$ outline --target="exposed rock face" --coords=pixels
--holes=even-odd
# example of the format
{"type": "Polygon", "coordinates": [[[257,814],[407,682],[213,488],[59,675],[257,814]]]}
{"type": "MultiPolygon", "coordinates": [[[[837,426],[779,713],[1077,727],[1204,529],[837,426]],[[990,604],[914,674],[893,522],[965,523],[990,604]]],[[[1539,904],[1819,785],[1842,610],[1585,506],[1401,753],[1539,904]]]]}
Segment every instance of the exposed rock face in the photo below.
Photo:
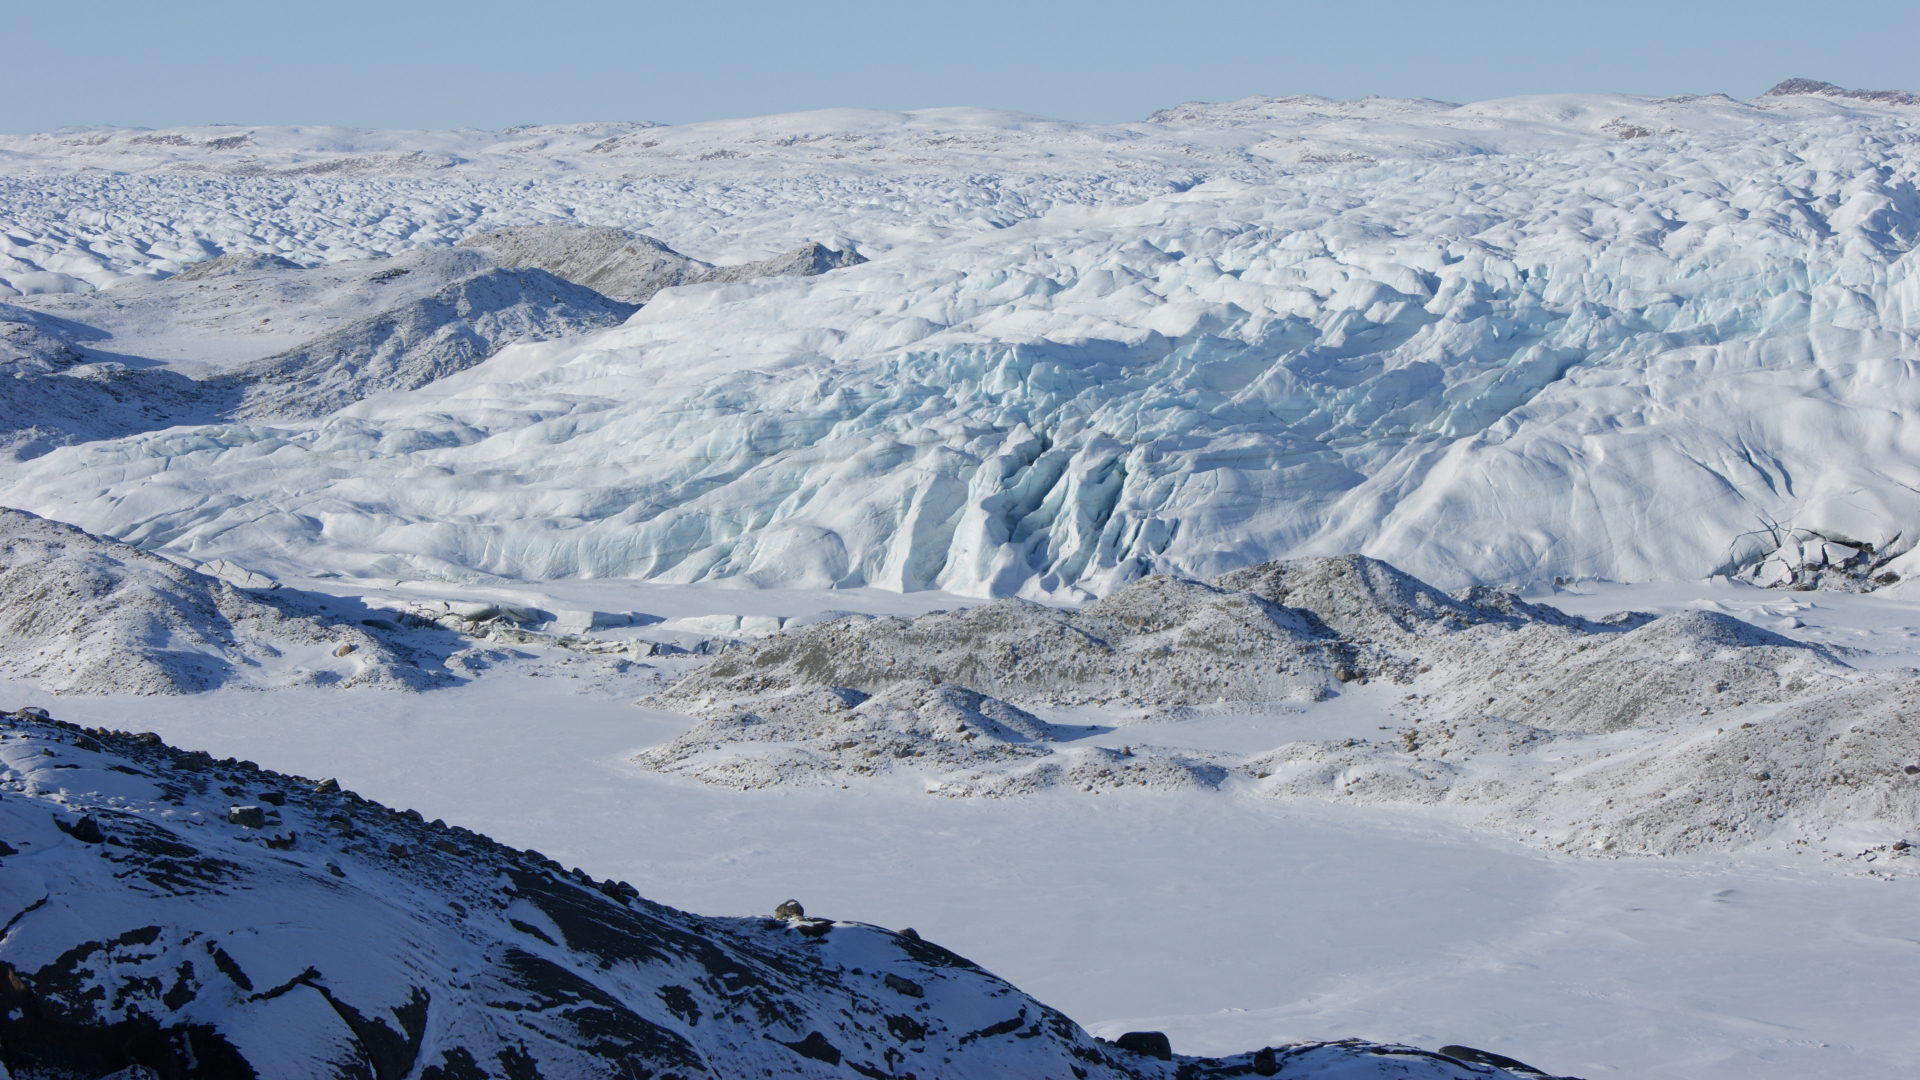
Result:
{"type": "Polygon", "coordinates": [[[1807,95],[1901,105],[1920,105],[1920,94],[1904,91],[1886,90],[1876,91],[1845,89],[1829,82],[1800,78],[1783,80],[1765,92],[1762,98],[1807,95]]]}
{"type": "Polygon", "coordinates": [[[245,668],[256,672],[291,651],[352,647],[351,659],[328,669],[274,673],[287,683],[310,682],[420,690],[442,681],[430,658],[386,637],[378,629],[326,616],[287,589],[269,594],[251,593],[129,546],[20,511],[0,508],[0,669],[55,693],[190,693],[219,687],[245,668]]]}
{"type": "Polygon", "coordinates": [[[834,251],[814,242],[767,260],[730,266],[716,266],[682,255],[653,238],[616,228],[560,225],[514,227],[480,234],[464,239],[459,246],[484,248],[507,266],[535,266],[612,298],[634,304],[644,304],[665,287],[706,282],[737,282],[772,276],[813,276],[869,261],[854,251],[834,251]]]}
{"type": "Polygon", "coordinates": [[[1304,1043],[1215,1059],[1176,1055],[1165,1044],[1109,1045],[972,962],[910,933],[827,919],[705,918],[646,901],[632,888],[410,813],[398,813],[332,786],[166,747],[157,737],[87,729],[17,714],[0,714],[1,835],[0,1064],[18,1079],[151,1075],[416,1077],[439,1080],[500,1076],[706,1078],[761,1076],[1164,1078],[1289,1073],[1352,1077],[1500,1078],[1526,1075],[1409,1047],[1358,1042],[1304,1043]],[[246,820],[229,823],[229,790],[281,793],[279,805],[241,807],[246,820]]]}

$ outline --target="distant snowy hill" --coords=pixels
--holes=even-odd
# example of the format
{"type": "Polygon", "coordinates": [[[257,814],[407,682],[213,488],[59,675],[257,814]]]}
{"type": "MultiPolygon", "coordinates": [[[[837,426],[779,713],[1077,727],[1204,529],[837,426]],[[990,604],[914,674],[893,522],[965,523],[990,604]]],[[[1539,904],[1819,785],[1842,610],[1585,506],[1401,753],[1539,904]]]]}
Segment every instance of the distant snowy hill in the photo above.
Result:
{"type": "Polygon", "coordinates": [[[1,275],[26,309],[232,251],[272,253],[305,266],[441,245],[494,229],[555,222],[626,227],[709,263],[764,259],[814,240],[873,260],[820,276],[668,287],[623,326],[563,341],[509,347],[476,366],[309,420],[177,429],[64,448],[0,471],[0,501],[194,558],[397,578],[614,576],[1086,598],[1153,571],[1208,575],[1284,555],[1362,551],[1441,584],[1746,574],[1801,581],[1842,548],[1898,577],[1920,530],[1913,416],[1920,407],[1920,187],[1913,99],[1795,82],[1757,100],[1568,95],[1477,103],[1290,98],[1182,105],[1135,124],[1095,127],[968,109],[899,114],[846,110],[676,127],[578,125],[499,132],[407,133],[271,128],[71,132],[0,140],[1,275]]]}

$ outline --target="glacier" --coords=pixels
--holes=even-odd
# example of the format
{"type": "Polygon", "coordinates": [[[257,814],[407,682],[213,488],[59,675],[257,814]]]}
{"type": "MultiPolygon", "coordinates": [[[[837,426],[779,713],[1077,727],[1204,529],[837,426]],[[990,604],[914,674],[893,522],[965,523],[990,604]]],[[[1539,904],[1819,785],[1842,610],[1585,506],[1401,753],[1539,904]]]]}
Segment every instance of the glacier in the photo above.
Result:
{"type": "MultiPolygon", "coordinates": [[[[635,227],[688,251],[759,254],[826,239],[872,260],[821,276],[667,288],[621,327],[555,342],[511,346],[480,365],[405,393],[377,395],[312,422],[189,426],[60,449],[0,474],[0,501],[172,554],[377,577],[458,580],[619,576],[812,588],[869,585],[985,597],[1092,598],[1148,573],[1213,574],[1282,556],[1360,551],[1442,585],[1695,577],[1751,570],[1797,530],[1898,555],[1916,539],[1913,411],[1920,314],[1914,106],[1905,101],[1786,91],[1749,102],[1568,95],[1473,104],[1275,99],[1179,108],[1114,130],[990,114],[814,114],[603,135],[593,146],[651,141],[715,169],[704,201],[670,175],[608,180],[560,154],[538,183],[471,149],[431,185],[400,170],[330,184],[369,205],[406,187],[439,244],[518,221],[554,220],[575,196],[583,218],[635,227]],[[1032,212],[962,223],[967,206],[1015,198],[1032,212]],[[1001,153],[1003,173],[932,174],[1001,153]],[[870,160],[826,158],[821,146],[867,146],[870,160]]],[[[392,215],[355,224],[307,197],[313,174],[286,176],[300,132],[261,132],[258,174],[232,178],[177,157],[104,178],[80,166],[121,140],[33,158],[16,138],[4,164],[54,180],[41,199],[9,198],[12,259],[49,240],[50,200],[109,235],[121,220],[71,205],[114,184],[145,194],[144,219],[184,225],[222,185],[239,195],[213,216],[281,220],[275,252],[303,264],[368,254],[392,215]]],[[[110,273],[159,275],[169,247],[131,238],[89,241],[95,260],[147,244],[110,273]]],[[[37,256],[35,273],[71,273],[81,256],[37,256]]],[[[246,245],[209,227],[198,250],[246,245]]]]}

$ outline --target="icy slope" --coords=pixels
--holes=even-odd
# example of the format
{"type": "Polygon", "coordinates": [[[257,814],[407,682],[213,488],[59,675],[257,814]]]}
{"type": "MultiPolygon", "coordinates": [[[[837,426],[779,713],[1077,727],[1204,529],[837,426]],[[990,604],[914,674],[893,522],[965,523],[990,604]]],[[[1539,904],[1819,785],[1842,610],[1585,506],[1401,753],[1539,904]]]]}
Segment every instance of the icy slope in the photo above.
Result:
{"type": "Polygon", "coordinates": [[[792,913],[770,919],[707,919],[642,900],[632,888],[410,812],[399,813],[326,783],[259,770],[254,764],[171,749],[154,736],[77,727],[20,713],[1,720],[0,901],[7,918],[0,963],[0,1064],[14,1077],[103,1076],[137,1068],[171,1076],[195,1067],[228,1075],[304,1076],[328,1073],[451,1080],[494,1075],[706,1077],[761,1075],[1172,1077],[1294,1074],[1330,1077],[1544,1077],[1518,1063],[1456,1046],[1440,1053],[1353,1041],[1282,1046],[1223,1058],[1160,1056],[1150,1041],[1105,1043],[985,970],[913,933],[792,913]]]}
{"type": "MultiPolygon", "coordinates": [[[[1102,144],[1080,128],[969,114],[997,146],[1050,146],[1051,159],[1009,154],[995,175],[953,172],[987,150],[950,148],[920,164],[819,155],[819,141],[764,139],[744,158],[712,156],[707,189],[642,178],[605,191],[581,179],[564,198],[575,219],[640,228],[685,252],[685,237],[776,251],[810,235],[849,238],[876,261],[819,278],[669,288],[627,325],[569,344],[510,349],[461,375],[307,424],[152,435],[58,453],[6,472],[0,500],[197,557],[254,555],[394,578],[637,576],[1087,598],[1151,571],[1203,576],[1287,554],[1365,551],[1441,584],[1690,576],[1757,568],[1777,549],[1811,534],[1896,557],[1917,538],[1913,432],[1920,309],[1914,107],[1903,102],[1793,92],[1751,101],[1564,96],[1481,103],[1258,101],[1180,108],[1102,144]],[[1019,214],[966,224],[969,200],[1015,198],[1019,214]],[[1328,152],[1254,155],[1275,140],[1303,140],[1328,152]],[[1193,150],[1190,174],[1177,181],[1160,148],[1193,150]]],[[[408,244],[446,243],[488,225],[560,217],[553,191],[521,183],[499,214],[462,179],[428,199],[467,207],[408,244]]],[[[131,199],[148,221],[181,220],[230,182],[211,177],[131,199]]],[[[906,146],[949,116],[860,117],[875,145],[906,146]]],[[[682,132],[712,152],[753,127],[792,134],[824,118],[812,114],[682,132]]],[[[353,251],[347,236],[287,234],[288,253],[353,251]]],[[[276,181],[284,201],[248,214],[307,220],[292,181],[276,181]]],[[[418,192],[363,187],[365,205],[418,207],[418,192]]],[[[43,216],[43,196],[21,196],[13,213],[43,216]]]]}

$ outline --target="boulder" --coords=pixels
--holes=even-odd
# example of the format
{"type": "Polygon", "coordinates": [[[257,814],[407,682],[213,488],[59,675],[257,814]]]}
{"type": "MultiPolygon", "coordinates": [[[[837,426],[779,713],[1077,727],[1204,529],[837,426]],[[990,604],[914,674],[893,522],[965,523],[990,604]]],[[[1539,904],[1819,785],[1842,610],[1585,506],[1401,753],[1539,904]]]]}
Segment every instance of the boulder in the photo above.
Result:
{"type": "Polygon", "coordinates": [[[105,837],[94,817],[88,815],[82,817],[72,825],[68,825],[56,818],[56,825],[64,832],[83,843],[90,844],[104,843],[105,837]]]}
{"type": "Polygon", "coordinates": [[[1128,1032],[1121,1035],[1114,1043],[1118,1048],[1164,1061],[1171,1060],[1172,1052],[1169,1039],[1164,1033],[1155,1031],[1146,1032],[1128,1032]]]}

